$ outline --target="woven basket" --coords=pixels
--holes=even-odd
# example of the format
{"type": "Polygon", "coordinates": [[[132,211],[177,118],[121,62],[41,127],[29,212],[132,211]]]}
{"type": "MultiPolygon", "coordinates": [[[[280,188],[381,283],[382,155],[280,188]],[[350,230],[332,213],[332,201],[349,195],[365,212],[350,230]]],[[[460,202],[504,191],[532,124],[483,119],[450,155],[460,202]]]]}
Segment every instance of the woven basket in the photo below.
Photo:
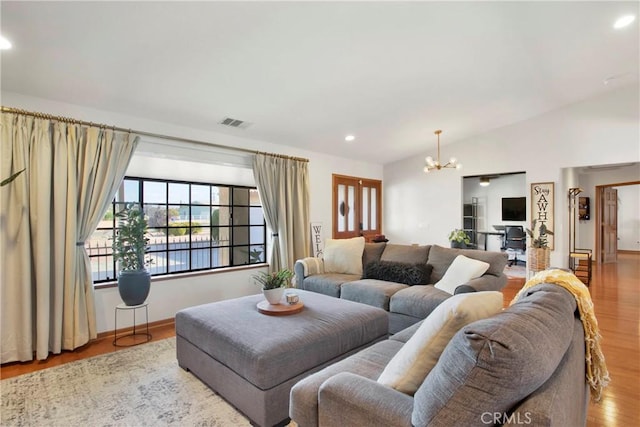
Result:
{"type": "Polygon", "coordinates": [[[530,247],[528,250],[528,266],[530,271],[536,271],[534,272],[545,270],[549,268],[550,262],[550,252],[549,248],[534,248],[530,247]]]}

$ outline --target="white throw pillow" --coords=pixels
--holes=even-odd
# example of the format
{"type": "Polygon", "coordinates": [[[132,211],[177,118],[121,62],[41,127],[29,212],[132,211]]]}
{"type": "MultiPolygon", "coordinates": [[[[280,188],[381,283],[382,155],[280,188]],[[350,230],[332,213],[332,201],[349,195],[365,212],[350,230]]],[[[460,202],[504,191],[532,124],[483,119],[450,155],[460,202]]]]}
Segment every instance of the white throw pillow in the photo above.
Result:
{"type": "Polygon", "coordinates": [[[414,334],[389,362],[377,381],[404,393],[413,395],[436,364],[440,356],[451,339],[461,328],[475,321],[489,317],[501,311],[503,304],[503,296],[501,292],[493,291],[466,293],[455,295],[441,303],[424,321],[414,334]]]}
{"type": "Polygon", "coordinates": [[[357,237],[348,239],[327,239],[323,250],[324,270],[327,273],[334,273],[362,275],[363,270],[362,261],[362,257],[365,245],[365,241],[364,237],[357,237]]]}
{"type": "Polygon", "coordinates": [[[434,286],[439,289],[449,293],[453,295],[457,287],[468,282],[472,279],[482,276],[487,271],[491,264],[470,258],[463,255],[458,255],[446,271],[443,277],[434,286]]]}

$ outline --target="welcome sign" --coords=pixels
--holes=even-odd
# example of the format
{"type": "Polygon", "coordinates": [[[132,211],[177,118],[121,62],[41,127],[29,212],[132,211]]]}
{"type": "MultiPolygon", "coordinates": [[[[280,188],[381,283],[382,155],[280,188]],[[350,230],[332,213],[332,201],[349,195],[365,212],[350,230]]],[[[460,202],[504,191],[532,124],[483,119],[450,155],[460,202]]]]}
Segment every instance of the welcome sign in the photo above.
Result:
{"type": "Polygon", "coordinates": [[[322,222],[313,222],[309,225],[311,225],[311,236],[312,240],[313,256],[317,258],[322,258],[323,254],[324,243],[324,239],[322,231],[322,222]]]}
{"type": "MultiPolygon", "coordinates": [[[[539,233],[539,227],[543,224],[546,226],[547,230],[553,233],[554,231],[554,182],[547,182],[543,183],[531,183],[531,221],[536,220],[536,225],[535,230],[532,230],[534,234],[534,238],[537,238],[539,233]]],[[[554,250],[554,235],[547,235],[548,245],[549,249],[554,250]]]]}

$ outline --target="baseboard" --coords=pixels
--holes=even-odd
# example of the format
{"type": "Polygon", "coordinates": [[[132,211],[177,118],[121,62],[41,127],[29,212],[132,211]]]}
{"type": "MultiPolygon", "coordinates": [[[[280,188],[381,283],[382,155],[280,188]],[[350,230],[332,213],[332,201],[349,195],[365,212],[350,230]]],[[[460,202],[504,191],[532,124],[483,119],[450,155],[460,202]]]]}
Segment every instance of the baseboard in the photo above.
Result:
{"type": "MultiPolygon", "coordinates": [[[[175,327],[175,318],[170,318],[166,319],[152,322],[149,323],[149,331],[155,328],[166,327],[175,327]]],[[[107,331],[103,332],[97,334],[97,339],[115,336],[114,331],[107,331]]],[[[120,335],[125,333],[132,332],[133,328],[132,326],[124,328],[117,330],[117,334],[120,335]]],[[[137,329],[141,328],[139,324],[135,326],[137,329]]]]}
{"type": "Polygon", "coordinates": [[[621,254],[640,254],[640,251],[636,250],[618,250],[617,252],[621,254]]]}

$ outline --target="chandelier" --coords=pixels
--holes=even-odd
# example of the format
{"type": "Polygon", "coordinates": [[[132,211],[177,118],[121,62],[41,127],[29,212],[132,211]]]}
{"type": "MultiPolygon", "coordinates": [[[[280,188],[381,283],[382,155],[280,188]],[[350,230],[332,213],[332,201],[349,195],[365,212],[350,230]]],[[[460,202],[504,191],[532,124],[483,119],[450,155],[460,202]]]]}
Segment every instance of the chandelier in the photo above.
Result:
{"type": "Polygon", "coordinates": [[[440,161],[440,135],[442,132],[442,130],[437,130],[434,132],[437,136],[437,160],[435,160],[430,156],[425,158],[426,163],[423,169],[424,172],[427,173],[434,169],[439,170],[445,168],[452,168],[459,169],[463,166],[457,162],[456,158],[451,157],[447,163],[443,165],[440,161]]]}

